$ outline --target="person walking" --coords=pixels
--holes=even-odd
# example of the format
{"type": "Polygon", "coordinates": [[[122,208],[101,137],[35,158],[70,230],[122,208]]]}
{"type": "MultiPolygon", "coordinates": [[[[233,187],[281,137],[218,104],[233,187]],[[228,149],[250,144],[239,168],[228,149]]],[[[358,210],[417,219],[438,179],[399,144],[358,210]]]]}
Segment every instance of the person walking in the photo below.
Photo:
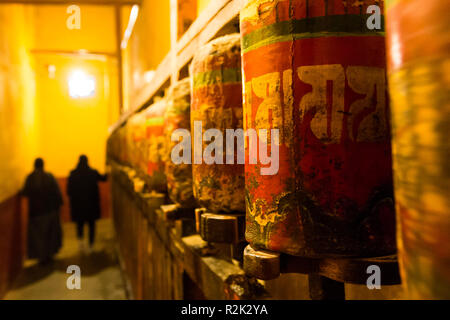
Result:
{"type": "Polygon", "coordinates": [[[24,187],[21,191],[21,195],[28,198],[28,211],[29,215],[28,224],[28,242],[27,240],[28,256],[31,259],[38,259],[41,264],[46,264],[52,261],[53,256],[58,252],[62,245],[62,231],[60,221],[60,208],[63,204],[61,192],[55,179],[51,173],[44,171],[44,162],[42,158],[37,158],[34,163],[34,171],[27,176],[24,187]]]}
{"type": "Polygon", "coordinates": [[[107,175],[100,175],[97,170],[93,169],[89,166],[87,156],[81,154],[77,167],[71,171],[68,182],[67,191],[70,201],[71,220],[76,223],[77,233],[80,249],[82,252],[87,251],[87,253],[91,253],[95,240],[95,221],[100,218],[100,199],[98,181],[107,181],[107,175]],[[84,224],[88,224],[89,230],[89,247],[85,246],[83,238],[84,224]]]}

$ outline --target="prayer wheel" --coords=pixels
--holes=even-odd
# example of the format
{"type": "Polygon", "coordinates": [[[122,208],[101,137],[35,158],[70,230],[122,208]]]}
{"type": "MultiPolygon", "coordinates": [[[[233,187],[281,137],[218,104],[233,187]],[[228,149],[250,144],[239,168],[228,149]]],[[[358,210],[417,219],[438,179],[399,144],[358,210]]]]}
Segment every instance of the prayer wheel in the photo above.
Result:
{"type": "Polygon", "coordinates": [[[450,164],[450,141],[448,137],[450,129],[450,23],[448,16],[450,5],[449,1],[431,0],[426,2],[415,0],[407,1],[399,0],[388,2],[387,13],[387,36],[389,86],[392,104],[393,152],[394,180],[397,217],[397,237],[400,272],[408,293],[412,299],[450,299],[450,164]]]}
{"type": "Polygon", "coordinates": [[[118,136],[119,154],[118,152],[119,159],[122,164],[127,164],[129,163],[128,158],[129,160],[128,146],[127,148],[128,143],[127,138],[127,129],[126,124],[125,126],[121,126],[118,130],[118,136]]]}
{"type": "Polygon", "coordinates": [[[234,150],[234,159],[225,159],[225,145],[226,129],[242,129],[243,110],[242,105],[240,42],[239,34],[232,34],[214,40],[199,49],[194,57],[190,68],[191,80],[191,114],[192,158],[194,195],[200,205],[213,212],[245,212],[244,189],[244,166],[243,162],[239,164],[236,158],[239,151],[235,144],[226,154],[230,155],[234,150]],[[213,144],[218,148],[212,148],[213,144]]]}
{"type": "Polygon", "coordinates": [[[256,153],[256,142],[247,131],[254,129],[258,134],[258,161],[254,164],[247,160],[245,167],[247,216],[246,239],[254,249],[266,249],[304,257],[351,256],[377,256],[395,253],[395,216],[393,198],[389,111],[386,87],[384,28],[382,16],[383,1],[332,0],[326,1],[291,0],[285,1],[247,0],[240,14],[244,92],[244,127],[248,134],[246,145],[246,159],[251,159],[256,153]],[[266,151],[280,165],[270,172],[262,173],[266,165],[261,157],[266,151]],[[378,5],[378,17],[366,13],[370,5],[378,5]],[[264,129],[279,130],[264,134],[264,129]]]}
{"type": "Polygon", "coordinates": [[[167,99],[161,98],[154,103],[144,111],[146,122],[146,136],[147,150],[146,169],[147,177],[146,181],[148,189],[160,192],[164,192],[167,190],[164,163],[163,159],[165,152],[164,118],[164,116],[167,106],[167,99]]]}
{"type": "Polygon", "coordinates": [[[178,82],[169,88],[167,95],[168,106],[165,115],[164,129],[166,142],[165,157],[165,172],[167,179],[167,187],[169,196],[172,201],[184,208],[195,208],[196,202],[193,194],[192,181],[192,167],[191,163],[175,163],[172,159],[171,153],[179,151],[174,147],[179,143],[177,135],[175,140],[172,137],[178,129],[184,130],[190,134],[190,79],[186,78],[178,82]]]}
{"type": "Polygon", "coordinates": [[[134,115],[128,119],[128,120],[125,125],[125,133],[126,147],[126,151],[128,162],[127,164],[131,167],[135,167],[134,155],[135,149],[133,135],[133,125],[132,121],[131,121],[134,115]]]}
{"type": "Polygon", "coordinates": [[[108,160],[112,160],[117,161],[119,160],[119,130],[114,130],[116,131],[112,132],[107,141],[107,156],[108,160]]]}
{"type": "Polygon", "coordinates": [[[130,163],[133,168],[137,169],[144,174],[147,172],[147,164],[148,152],[146,134],[146,120],[147,122],[146,115],[143,111],[134,115],[129,119],[127,124],[128,128],[127,129],[129,133],[129,151],[130,163]]]}

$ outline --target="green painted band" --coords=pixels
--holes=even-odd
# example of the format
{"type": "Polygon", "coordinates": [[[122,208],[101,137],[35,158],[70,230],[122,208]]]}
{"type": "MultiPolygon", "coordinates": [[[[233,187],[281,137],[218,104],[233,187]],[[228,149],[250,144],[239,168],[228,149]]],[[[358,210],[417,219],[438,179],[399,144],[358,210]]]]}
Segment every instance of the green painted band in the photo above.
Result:
{"type": "Polygon", "coordinates": [[[193,78],[193,84],[194,88],[197,88],[215,84],[222,83],[241,83],[242,80],[241,75],[241,70],[239,69],[231,68],[229,69],[214,70],[196,74],[194,74],[193,78]]]}
{"type": "Polygon", "coordinates": [[[333,16],[326,16],[284,21],[269,25],[257,30],[243,36],[242,41],[242,48],[244,52],[258,48],[269,43],[275,43],[267,40],[270,39],[284,39],[291,40],[331,36],[335,37],[358,36],[369,36],[371,35],[384,36],[384,16],[381,14],[381,29],[368,30],[367,25],[367,20],[372,15],[335,15],[333,16]]]}
{"type": "Polygon", "coordinates": [[[383,32],[366,34],[356,33],[333,33],[321,32],[323,33],[293,34],[282,36],[274,37],[270,37],[254,45],[249,47],[242,51],[244,53],[257,49],[261,47],[277,43],[292,41],[300,39],[320,38],[329,37],[338,37],[361,36],[365,37],[370,36],[375,36],[384,37],[385,33],[383,32]]]}

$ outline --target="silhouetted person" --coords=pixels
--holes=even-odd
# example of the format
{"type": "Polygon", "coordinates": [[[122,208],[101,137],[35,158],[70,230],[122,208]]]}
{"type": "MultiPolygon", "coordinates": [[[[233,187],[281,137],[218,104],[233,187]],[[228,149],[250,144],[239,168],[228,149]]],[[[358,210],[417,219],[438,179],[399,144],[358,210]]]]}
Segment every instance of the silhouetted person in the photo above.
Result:
{"type": "Polygon", "coordinates": [[[87,223],[89,227],[89,251],[91,250],[95,239],[95,221],[100,218],[100,200],[98,182],[101,181],[106,181],[107,177],[108,176],[99,174],[97,170],[90,168],[88,164],[88,159],[85,155],[81,155],[77,167],[70,173],[67,190],[70,200],[71,215],[72,221],[77,224],[77,234],[79,241],[80,249],[84,251],[83,233],[84,225],[87,223]]]}
{"type": "Polygon", "coordinates": [[[61,247],[62,243],[62,233],[59,214],[60,208],[63,202],[61,193],[58,185],[52,174],[44,171],[44,161],[40,158],[36,158],[34,165],[34,171],[26,178],[25,185],[21,194],[29,199],[28,242],[28,257],[31,259],[38,259],[42,264],[51,261],[53,255],[57,253],[61,247]]]}

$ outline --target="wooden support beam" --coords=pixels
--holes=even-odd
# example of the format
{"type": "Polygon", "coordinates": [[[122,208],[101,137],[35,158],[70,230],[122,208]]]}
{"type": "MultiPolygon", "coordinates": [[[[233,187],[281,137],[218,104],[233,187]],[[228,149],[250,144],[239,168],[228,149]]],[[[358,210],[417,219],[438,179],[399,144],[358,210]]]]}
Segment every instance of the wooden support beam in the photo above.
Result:
{"type": "Polygon", "coordinates": [[[150,102],[153,98],[163,87],[167,83],[177,79],[179,71],[186,66],[192,58],[198,48],[216,37],[219,32],[232,21],[237,19],[240,11],[244,4],[244,0],[213,0],[209,5],[199,16],[176,44],[173,43],[174,37],[172,39],[172,49],[159,65],[151,82],[144,85],[131,102],[131,106],[130,110],[123,114],[116,123],[109,128],[109,132],[111,133],[124,124],[131,115],[140,110],[150,102]]]}
{"type": "Polygon", "coordinates": [[[179,41],[177,49],[177,69],[183,68],[192,58],[197,51],[199,47],[211,41],[221,29],[238,16],[241,9],[244,3],[242,0],[221,0],[211,2],[210,6],[205,9],[205,14],[200,15],[198,19],[194,22],[184,36],[179,41]]]}
{"type": "Polygon", "coordinates": [[[383,276],[382,275],[381,285],[393,285],[401,283],[396,256],[391,256],[367,258],[327,258],[317,259],[297,256],[292,256],[264,250],[255,250],[249,244],[244,251],[244,269],[247,274],[263,280],[270,280],[278,277],[282,273],[316,274],[338,282],[358,284],[366,284],[368,276],[367,271],[369,266],[374,265],[379,267],[383,276]]]}
{"type": "MultiPolygon", "coordinates": [[[[111,177],[115,186],[120,188],[120,193],[129,195],[126,205],[126,216],[129,220],[130,213],[139,210],[144,218],[148,221],[148,228],[159,238],[158,243],[163,245],[158,248],[168,251],[173,258],[174,263],[181,266],[184,271],[196,284],[201,290],[207,299],[221,300],[226,299],[251,299],[260,298],[265,293],[260,284],[253,278],[247,277],[241,268],[229,261],[214,256],[208,248],[208,243],[201,239],[199,235],[180,236],[180,232],[177,231],[173,221],[167,220],[166,212],[171,206],[165,206],[161,209],[157,209],[163,203],[165,195],[156,193],[146,194],[135,192],[132,186],[132,180],[134,176],[127,167],[111,162],[111,177]]],[[[138,236],[126,234],[127,237],[138,236]]]]}
{"type": "Polygon", "coordinates": [[[134,4],[141,5],[143,0],[74,0],[16,0],[1,0],[0,4],[19,4],[42,5],[70,5],[74,4],[81,5],[136,5],[134,4]]]}

